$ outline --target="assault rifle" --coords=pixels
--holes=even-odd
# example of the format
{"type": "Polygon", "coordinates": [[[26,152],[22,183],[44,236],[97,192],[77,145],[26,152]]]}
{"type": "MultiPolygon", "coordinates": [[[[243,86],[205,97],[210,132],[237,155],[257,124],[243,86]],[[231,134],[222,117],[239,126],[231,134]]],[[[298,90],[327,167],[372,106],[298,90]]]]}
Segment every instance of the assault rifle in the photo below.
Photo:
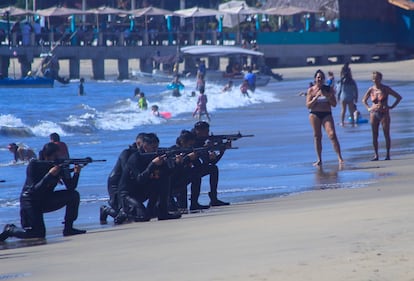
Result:
{"type": "Polygon", "coordinates": [[[214,145],[214,146],[219,145],[225,144],[225,142],[223,141],[229,142],[237,140],[241,138],[248,137],[254,137],[254,135],[252,134],[247,135],[243,135],[239,132],[236,134],[226,134],[216,135],[212,134],[207,137],[207,141],[208,141],[214,145]]]}
{"type": "Polygon", "coordinates": [[[176,158],[174,157],[181,154],[185,156],[193,152],[200,154],[209,152],[213,151],[217,151],[221,149],[225,148],[224,145],[218,145],[209,146],[201,147],[197,147],[181,148],[177,147],[169,148],[159,148],[157,151],[153,152],[146,152],[141,154],[144,155],[156,157],[164,155],[166,155],[166,158],[176,158]]]}
{"type": "Polygon", "coordinates": [[[95,162],[106,162],[106,160],[94,160],[90,157],[85,157],[87,158],[77,158],[61,159],[51,160],[53,161],[45,160],[39,160],[39,162],[60,166],[61,168],[61,175],[65,175],[66,176],[70,174],[74,169],[69,166],[72,165],[79,165],[83,167],[90,163],[95,162]]]}
{"type": "Polygon", "coordinates": [[[58,165],[63,167],[71,165],[80,165],[85,166],[90,163],[95,162],[106,162],[106,160],[105,159],[99,160],[94,160],[90,157],[85,157],[87,158],[75,158],[63,159],[59,159],[52,161],[47,161],[45,162],[49,162],[55,165],[58,165]]]}
{"type": "Polygon", "coordinates": [[[185,148],[179,148],[175,147],[171,148],[159,148],[157,151],[153,152],[149,152],[141,153],[141,155],[147,156],[151,156],[154,158],[156,157],[165,155],[166,157],[166,162],[169,168],[173,168],[175,165],[176,156],[179,155],[183,155],[184,159],[188,154],[195,152],[197,155],[202,156],[200,155],[205,155],[209,152],[214,151],[219,151],[223,149],[229,149],[227,148],[226,148],[225,144],[218,144],[218,145],[199,147],[193,148],[195,147],[185,148]]]}

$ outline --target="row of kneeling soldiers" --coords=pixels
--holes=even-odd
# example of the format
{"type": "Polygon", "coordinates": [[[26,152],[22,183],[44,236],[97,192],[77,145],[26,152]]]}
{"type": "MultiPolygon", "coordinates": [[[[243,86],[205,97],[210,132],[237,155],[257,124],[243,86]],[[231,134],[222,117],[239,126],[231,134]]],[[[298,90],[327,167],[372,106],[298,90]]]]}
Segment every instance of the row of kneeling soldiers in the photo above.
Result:
{"type": "MultiPolygon", "coordinates": [[[[177,219],[184,213],[199,211],[214,206],[222,206],[230,204],[217,199],[218,173],[217,162],[221,159],[226,149],[231,148],[231,141],[218,144],[209,144],[209,123],[199,120],[191,131],[183,130],[180,134],[174,146],[166,149],[159,148],[159,139],[155,133],[142,133],[137,136],[135,143],[121,153],[108,179],[109,205],[100,207],[100,223],[105,224],[108,216],[113,217],[115,225],[130,221],[147,221],[154,217],[160,220],[177,219]],[[202,205],[198,203],[202,178],[208,175],[210,179],[210,205],[202,205]],[[187,185],[191,186],[190,207],[187,206],[187,185]]],[[[61,155],[61,148],[56,142],[49,142],[43,146],[41,160],[33,160],[29,162],[26,171],[26,179],[20,197],[20,205],[21,227],[11,224],[6,224],[0,236],[0,242],[5,240],[9,237],[26,238],[46,238],[46,231],[43,214],[66,207],[63,235],[68,236],[86,233],[86,230],[74,228],[73,223],[77,219],[80,199],[77,187],[82,165],[77,164],[71,169],[67,166],[58,165],[61,155]],[[59,183],[63,183],[67,189],[54,190],[59,183]]]]}
{"type": "Polygon", "coordinates": [[[114,224],[120,224],[126,221],[146,221],[156,217],[160,220],[180,218],[182,213],[194,212],[209,208],[211,206],[220,206],[230,204],[217,199],[218,173],[217,162],[221,159],[226,149],[231,147],[231,143],[211,146],[205,146],[209,136],[209,123],[202,121],[196,123],[191,131],[185,130],[181,131],[175,145],[167,149],[159,148],[159,140],[155,133],[144,133],[138,134],[135,143],[121,153],[108,179],[109,205],[100,207],[100,223],[105,224],[108,216],[114,217],[114,224]],[[198,201],[200,194],[202,178],[208,175],[210,179],[209,205],[201,205],[198,201]],[[190,184],[191,195],[189,209],[187,202],[187,188],[190,184]]]}

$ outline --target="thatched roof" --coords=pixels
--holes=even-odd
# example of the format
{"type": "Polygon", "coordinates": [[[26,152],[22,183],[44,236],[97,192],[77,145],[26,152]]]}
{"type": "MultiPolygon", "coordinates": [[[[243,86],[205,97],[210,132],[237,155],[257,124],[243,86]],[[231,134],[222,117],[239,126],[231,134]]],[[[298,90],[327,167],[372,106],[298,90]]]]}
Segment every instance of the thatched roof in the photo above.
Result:
{"type": "Polygon", "coordinates": [[[318,10],[325,14],[325,16],[332,17],[339,17],[339,7],[338,0],[309,0],[305,1],[301,0],[268,0],[264,7],[265,8],[287,7],[288,6],[300,7],[305,8],[311,10],[318,10]]]}

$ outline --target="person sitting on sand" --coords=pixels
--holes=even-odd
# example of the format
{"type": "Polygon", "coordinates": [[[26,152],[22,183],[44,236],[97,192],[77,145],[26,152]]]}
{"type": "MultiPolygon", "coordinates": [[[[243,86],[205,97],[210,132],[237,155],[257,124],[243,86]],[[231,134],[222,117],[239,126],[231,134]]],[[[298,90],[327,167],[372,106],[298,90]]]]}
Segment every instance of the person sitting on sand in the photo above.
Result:
{"type": "Polygon", "coordinates": [[[14,160],[15,162],[20,161],[29,161],[32,159],[36,159],[36,155],[32,149],[23,147],[24,146],[19,146],[15,143],[10,143],[7,148],[14,156],[14,160]]]}

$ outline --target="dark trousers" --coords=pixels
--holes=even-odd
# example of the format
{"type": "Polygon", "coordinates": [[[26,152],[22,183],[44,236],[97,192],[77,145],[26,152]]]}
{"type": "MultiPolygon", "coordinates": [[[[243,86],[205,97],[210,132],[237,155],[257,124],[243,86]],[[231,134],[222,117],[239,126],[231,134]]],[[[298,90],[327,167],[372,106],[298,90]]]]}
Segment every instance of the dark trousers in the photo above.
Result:
{"type": "Polygon", "coordinates": [[[12,235],[12,236],[20,238],[44,238],[46,235],[46,230],[43,215],[45,213],[51,212],[66,207],[65,220],[65,227],[72,227],[73,223],[78,218],[78,211],[80,200],[80,194],[75,190],[59,190],[49,194],[43,198],[37,199],[33,199],[31,195],[27,196],[23,194],[20,199],[21,208],[20,209],[21,223],[24,230],[16,229],[12,235]]]}
{"type": "Polygon", "coordinates": [[[186,209],[188,205],[187,202],[187,187],[189,183],[193,182],[195,174],[193,171],[193,168],[188,168],[178,171],[176,171],[171,177],[171,197],[176,198],[178,207],[181,208],[186,209]]]}
{"type": "Polygon", "coordinates": [[[134,217],[137,215],[140,216],[142,213],[143,203],[148,200],[146,211],[148,216],[151,217],[156,213],[158,217],[165,216],[168,212],[168,202],[170,191],[170,180],[168,176],[157,179],[153,179],[149,181],[146,185],[137,185],[132,188],[134,189],[127,193],[125,192],[121,193],[122,199],[123,208],[127,215],[134,217]]]}
{"type": "Polygon", "coordinates": [[[217,196],[217,192],[219,175],[219,171],[217,165],[211,164],[202,164],[202,165],[194,167],[192,173],[194,174],[191,178],[191,202],[197,202],[200,194],[202,177],[209,175],[210,189],[210,195],[216,198],[217,196]]]}
{"type": "Polygon", "coordinates": [[[122,203],[118,191],[119,177],[109,177],[108,180],[107,189],[109,197],[108,203],[109,207],[105,205],[105,212],[110,216],[114,218],[118,215],[120,210],[122,206],[122,203]]]}

